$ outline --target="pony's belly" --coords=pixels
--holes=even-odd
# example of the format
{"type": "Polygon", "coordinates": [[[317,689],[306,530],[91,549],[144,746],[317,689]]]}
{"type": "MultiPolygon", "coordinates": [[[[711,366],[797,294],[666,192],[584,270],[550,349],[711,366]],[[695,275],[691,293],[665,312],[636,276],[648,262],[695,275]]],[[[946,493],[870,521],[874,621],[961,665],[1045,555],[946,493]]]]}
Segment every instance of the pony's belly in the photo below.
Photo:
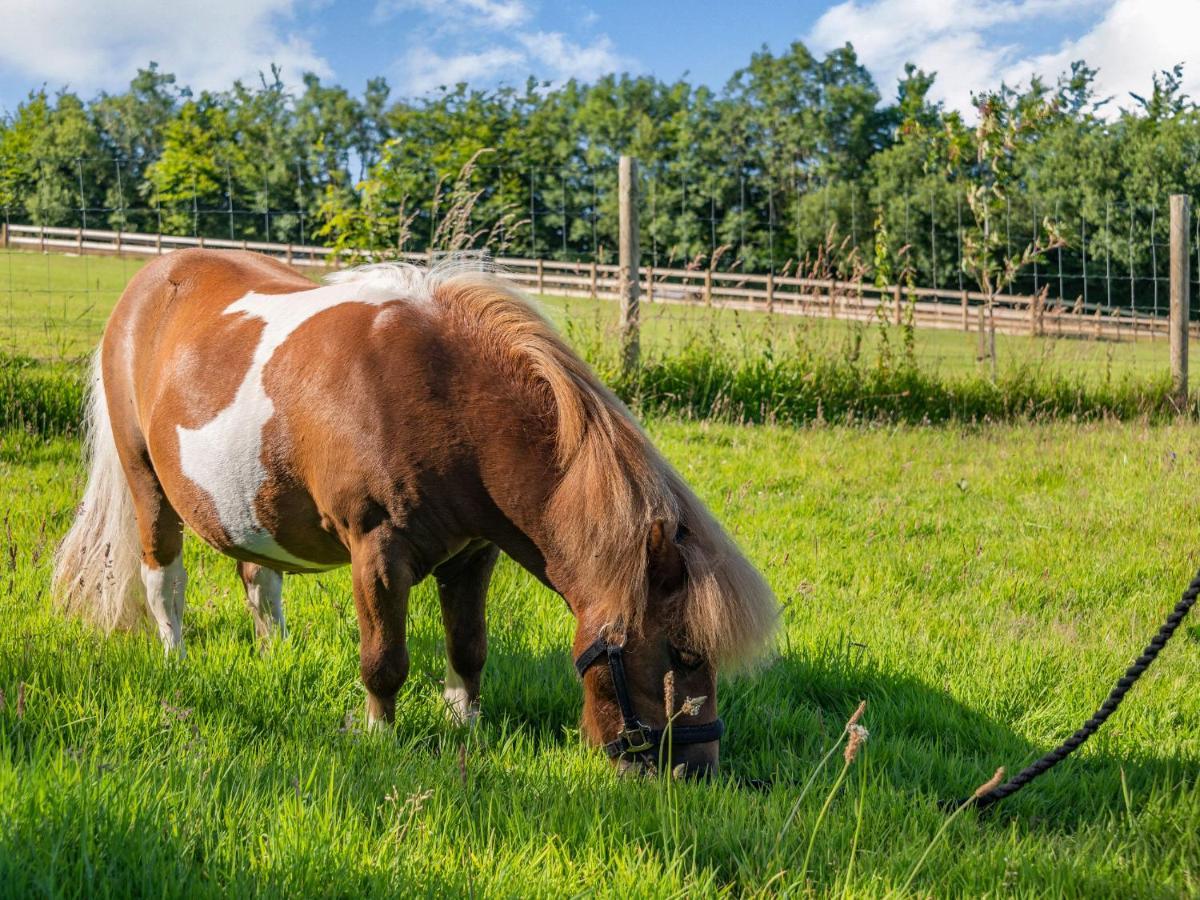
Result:
{"type": "Polygon", "coordinates": [[[341,559],[309,558],[309,554],[293,552],[285,547],[268,523],[279,523],[291,534],[320,533],[320,520],[282,522],[287,515],[264,501],[264,497],[278,497],[270,475],[263,463],[262,432],[271,409],[256,409],[234,404],[199,429],[177,428],[180,467],[187,480],[210,503],[216,518],[190,525],[207,543],[232,556],[256,562],[276,563],[280,568],[318,572],[345,564],[341,559]]]}

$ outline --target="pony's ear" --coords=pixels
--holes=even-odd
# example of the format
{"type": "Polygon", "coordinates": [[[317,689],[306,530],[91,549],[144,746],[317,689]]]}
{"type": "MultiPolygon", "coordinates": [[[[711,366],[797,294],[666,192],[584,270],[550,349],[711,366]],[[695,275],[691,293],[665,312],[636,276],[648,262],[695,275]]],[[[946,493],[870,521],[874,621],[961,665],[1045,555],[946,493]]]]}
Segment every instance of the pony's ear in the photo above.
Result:
{"type": "Polygon", "coordinates": [[[674,529],[669,530],[668,523],[661,518],[651,524],[647,542],[648,556],[648,574],[650,585],[660,591],[672,592],[682,587],[686,576],[686,568],[675,536],[680,532],[674,529]]]}

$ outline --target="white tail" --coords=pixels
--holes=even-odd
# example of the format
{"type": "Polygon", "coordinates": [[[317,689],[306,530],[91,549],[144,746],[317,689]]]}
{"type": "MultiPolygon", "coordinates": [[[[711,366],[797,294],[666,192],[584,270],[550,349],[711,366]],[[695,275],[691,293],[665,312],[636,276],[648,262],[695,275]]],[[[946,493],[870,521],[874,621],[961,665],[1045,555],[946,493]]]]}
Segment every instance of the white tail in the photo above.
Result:
{"type": "Polygon", "coordinates": [[[88,468],[88,482],[74,522],[56,553],[53,580],[53,592],[60,609],[79,616],[109,632],[137,627],[145,621],[147,609],[141,573],[141,552],[133,501],[117,452],[106,400],[99,350],[93,360],[85,416],[84,455],[88,468]]]}

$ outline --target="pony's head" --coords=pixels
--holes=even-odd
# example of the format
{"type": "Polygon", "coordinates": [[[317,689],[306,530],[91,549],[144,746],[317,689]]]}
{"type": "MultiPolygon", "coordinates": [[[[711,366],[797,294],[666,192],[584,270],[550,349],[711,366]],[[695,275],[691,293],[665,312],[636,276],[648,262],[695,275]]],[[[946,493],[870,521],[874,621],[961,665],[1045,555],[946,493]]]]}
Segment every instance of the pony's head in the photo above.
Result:
{"type": "Polygon", "coordinates": [[[584,686],[583,732],[591,742],[606,747],[617,764],[672,762],[698,774],[716,769],[721,728],[717,715],[716,678],[718,668],[738,667],[764,654],[776,626],[779,608],[767,584],[676,471],[662,458],[622,404],[522,297],[489,275],[459,276],[442,296],[478,337],[480,348],[499,362],[540,400],[553,430],[555,481],[543,511],[547,562],[576,616],[575,658],[584,686]]]}
{"type": "Polygon", "coordinates": [[[777,603],[766,582],[673,468],[660,456],[614,398],[607,402],[603,427],[593,421],[566,467],[549,508],[565,558],[571,561],[572,589],[567,592],[578,617],[574,648],[577,669],[584,685],[584,736],[622,766],[641,764],[704,775],[716,771],[723,725],[717,714],[717,670],[740,667],[765,654],[779,617],[777,603]]]}

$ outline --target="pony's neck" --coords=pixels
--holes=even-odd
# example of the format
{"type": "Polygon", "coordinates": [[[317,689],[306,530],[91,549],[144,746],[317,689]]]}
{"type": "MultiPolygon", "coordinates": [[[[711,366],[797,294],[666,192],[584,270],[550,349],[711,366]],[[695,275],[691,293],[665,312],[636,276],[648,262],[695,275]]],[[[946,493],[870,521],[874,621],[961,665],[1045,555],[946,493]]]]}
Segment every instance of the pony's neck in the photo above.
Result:
{"type": "MultiPolygon", "coordinates": [[[[481,393],[482,401],[474,404],[477,414],[471,428],[483,486],[498,514],[487,534],[481,535],[495,543],[519,564],[563,596],[577,617],[583,611],[584,595],[576,587],[571,563],[561,555],[548,514],[551,499],[560,477],[555,455],[554,433],[547,427],[547,418],[525,399],[496,386],[493,379],[481,393]]],[[[579,510],[580,515],[594,514],[593,510],[579,510]]]]}

